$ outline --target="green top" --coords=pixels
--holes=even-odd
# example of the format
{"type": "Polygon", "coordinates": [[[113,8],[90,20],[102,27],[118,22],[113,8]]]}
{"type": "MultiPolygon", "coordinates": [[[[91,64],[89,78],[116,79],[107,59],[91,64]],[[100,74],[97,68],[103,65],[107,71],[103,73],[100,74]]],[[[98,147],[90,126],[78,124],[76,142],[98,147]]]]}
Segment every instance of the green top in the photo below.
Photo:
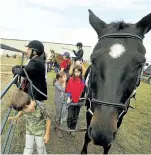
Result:
{"type": "Polygon", "coordinates": [[[45,133],[46,127],[46,119],[47,119],[42,111],[39,107],[40,106],[36,106],[35,109],[35,111],[33,112],[25,112],[23,111],[25,119],[26,119],[26,134],[38,136],[42,136],[43,137],[45,133]]]}

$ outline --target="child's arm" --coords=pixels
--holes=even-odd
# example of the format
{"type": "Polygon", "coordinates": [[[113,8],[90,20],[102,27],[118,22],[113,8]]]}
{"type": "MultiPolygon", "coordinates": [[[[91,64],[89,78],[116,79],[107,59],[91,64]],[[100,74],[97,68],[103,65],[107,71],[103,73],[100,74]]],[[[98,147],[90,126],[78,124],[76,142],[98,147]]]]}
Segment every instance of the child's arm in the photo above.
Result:
{"type": "Polygon", "coordinates": [[[61,67],[60,72],[64,72],[64,68],[62,68],[61,67]]]}
{"type": "Polygon", "coordinates": [[[69,79],[66,86],[66,91],[67,93],[71,93],[73,89],[73,87],[72,89],[70,82],[71,84],[71,80],[69,79]]]}
{"type": "Polygon", "coordinates": [[[65,92],[65,87],[60,86],[56,81],[55,86],[58,90],[59,90],[63,92],[65,92]]]}
{"type": "Polygon", "coordinates": [[[48,143],[49,139],[50,139],[51,125],[51,120],[49,119],[47,120],[46,121],[46,132],[44,138],[44,143],[48,143]]]}
{"type": "Polygon", "coordinates": [[[20,110],[17,115],[13,117],[9,117],[8,120],[9,122],[12,121],[12,123],[18,122],[17,121],[23,114],[22,110],[21,112],[20,110]]]}

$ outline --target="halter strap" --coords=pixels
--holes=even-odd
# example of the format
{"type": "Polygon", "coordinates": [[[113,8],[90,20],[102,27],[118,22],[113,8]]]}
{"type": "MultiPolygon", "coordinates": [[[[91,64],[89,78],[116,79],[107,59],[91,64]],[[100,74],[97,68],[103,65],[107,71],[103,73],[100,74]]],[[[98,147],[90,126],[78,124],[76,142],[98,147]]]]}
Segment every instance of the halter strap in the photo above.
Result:
{"type": "Polygon", "coordinates": [[[111,34],[106,34],[100,37],[98,40],[105,38],[132,38],[137,39],[141,41],[142,41],[142,38],[139,36],[134,34],[126,33],[109,33],[111,34]]]}

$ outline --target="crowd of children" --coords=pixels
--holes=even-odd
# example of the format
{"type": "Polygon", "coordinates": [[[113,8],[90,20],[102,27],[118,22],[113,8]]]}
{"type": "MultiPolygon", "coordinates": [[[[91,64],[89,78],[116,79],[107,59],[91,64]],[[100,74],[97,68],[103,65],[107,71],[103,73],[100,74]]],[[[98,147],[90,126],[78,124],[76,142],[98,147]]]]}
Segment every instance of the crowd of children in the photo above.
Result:
{"type": "MultiPolygon", "coordinates": [[[[24,67],[18,66],[13,67],[12,72],[21,76],[26,77],[23,68],[25,69],[30,78],[32,82],[39,90],[45,94],[45,96],[39,92],[35,88],[31,89],[31,83],[28,84],[28,89],[26,92],[21,88],[17,90],[14,94],[12,98],[11,104],[14,110],[18,111],[18,114],[14,117],[9,117],[9,121],[13,123],[19,119],[23,114],[26,120],[26,139],[24,151],[24,154],[32,154],[33,152],[34,143],[36,143],[37,150],[38,154],[46,154],[45,144],[49,141],[50,137],[51,127],[51,122],[50,117],[44,113],[37,103],[41,103],[47,99],[47,88],[45,74],[46,74],[45,67],[45,60],[41,57],[44,53],[44,47],[42,43],[36,40],[30,42],[27,46],[27,54],[30,60],[27,66],[24,67]]],[[[67,125],[68,129],[76,129],[77,121],[79,116],[80,108],[81,107],[79,103],[80,97],[84,89],[84,81],[82,77],[82,65],[75,65],[72,71],[72,75],[69,75],[70,60],[69,59],[70,55],[67,51],[63,55],[63,60],[60,66],[60,71],[56,75],[56,79],[54,84],[55,94],[55,102],[56,112],[55,121],[56,125],[55,132],[58,137],[63,137],[61,130],[59,130],[57,126],[61,126],[61,121],[67,120],[67,125]]],[[[75,136],[75,132],[71,132],[72,136],[75,136]]]]}

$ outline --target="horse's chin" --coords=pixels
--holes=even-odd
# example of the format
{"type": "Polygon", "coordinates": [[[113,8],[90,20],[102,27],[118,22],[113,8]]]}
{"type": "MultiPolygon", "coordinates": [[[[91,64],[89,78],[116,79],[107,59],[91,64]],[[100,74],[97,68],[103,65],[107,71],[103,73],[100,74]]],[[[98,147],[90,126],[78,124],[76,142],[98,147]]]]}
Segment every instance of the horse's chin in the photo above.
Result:
{"type": "Polygon", "coordinates": [[[112,145],[113,142],[116,134],[117,133],[113,134],[109,133],[111,134],[109,134],[101,132],[95,132],[94,129],[93,130],[90,126],[88,129],[88,135],[92,142],[96,145],[103,146],[103,147],[107,147],[111,145],[112,145]]]}
{"type": "Polygon", "coordinates": [[[107,145],[103,143],[105,142],[100,142],[98,143],[92,140],[94,144],[100,146],[107,147],[112,145],[113,141],[107,144],[107,145]]]}

